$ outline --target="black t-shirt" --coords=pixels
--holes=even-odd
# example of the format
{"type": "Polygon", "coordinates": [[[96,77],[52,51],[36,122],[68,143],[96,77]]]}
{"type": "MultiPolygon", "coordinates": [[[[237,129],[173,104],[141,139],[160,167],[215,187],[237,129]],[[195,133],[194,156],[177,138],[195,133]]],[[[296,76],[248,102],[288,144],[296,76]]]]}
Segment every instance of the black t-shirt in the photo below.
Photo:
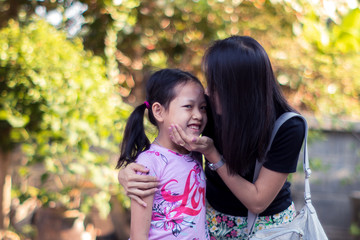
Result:
{"type": "MultiPolygon", "coordinates": [[[[266,168],[277,172],[286,173],[291,173],[296,172],[298,159],[304,137],[305,126],[303,120],[297,117],[293,117],[285,122],[278,131],[274,139],[271,147],[267,155],[266,160],[262,165],[266,168]]],[[[208,166],[206,165],[205,171],[207,179],[206,198],[210,205],[215,209],[225,214],[236,216],[241,216],[245,217],[249,214],[247,208],[237,199],[215,171],[210,170],[208,166]]],[[[292,201],[290,189],[290,184],[287,180],[274,200],[265,211],[258,215],[263,216],[269,216],[280,212],[286,209],[291,205],[292,201]]],[[[244,178],[251,182],[252,180],[255,167],[255,162],[254,166],[244,178]]]]}

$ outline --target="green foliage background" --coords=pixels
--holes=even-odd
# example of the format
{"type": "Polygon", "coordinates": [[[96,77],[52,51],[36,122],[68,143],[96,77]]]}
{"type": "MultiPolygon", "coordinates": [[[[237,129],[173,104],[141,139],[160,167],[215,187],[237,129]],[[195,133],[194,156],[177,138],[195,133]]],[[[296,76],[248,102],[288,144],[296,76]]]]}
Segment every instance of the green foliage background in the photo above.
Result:
{"type": "Polygon", "coordinates": [[[0,117],[1,129],[1,146],[3,151],[9,151],[20,143],[25,157],[18,169],[20,176],[24,178],[16,193],[23,198],[30,197],[38,197],[44,205],[48,205],[52,200],[71,208],[74,204],[71,198],[75,190],[82,191],[81,196],[84,209],[96,202],[104,214],[108,213],[112,185],[117,182],[114,172],[114,161],[110,161],[110,156],[117,152],[124,124],[131,108],[123,103],[113,84],[106,78],[106,67],[102,58],[94,55],[89,51],[85,51],[80,39],[67,40],[65,33],[56,29],[43,20],[33,19],[23,25],[10,19],[9,25],[0,31],[1,101],[0,117]],[[32,176],[33,167],[40,164],[44,167],[35,172],[40,175],[41,185],[32,186],[24,183],[32,176]],[[95,188],[100,191],[92,191],[87,194],[86,189],[92,190],[95,188]]]}

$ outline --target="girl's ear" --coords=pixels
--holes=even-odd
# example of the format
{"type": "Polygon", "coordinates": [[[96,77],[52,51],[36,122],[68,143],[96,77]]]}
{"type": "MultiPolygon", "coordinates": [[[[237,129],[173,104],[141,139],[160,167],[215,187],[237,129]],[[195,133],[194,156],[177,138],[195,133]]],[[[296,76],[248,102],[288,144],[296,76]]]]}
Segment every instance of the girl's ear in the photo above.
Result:
{"type": "Polygon", "coordinates": [[[159,102],[156,102],[152,104],[152,111],[153,115],[157,122],[162,123],[164,121],[164,117],[165,109],[159,102]]]}

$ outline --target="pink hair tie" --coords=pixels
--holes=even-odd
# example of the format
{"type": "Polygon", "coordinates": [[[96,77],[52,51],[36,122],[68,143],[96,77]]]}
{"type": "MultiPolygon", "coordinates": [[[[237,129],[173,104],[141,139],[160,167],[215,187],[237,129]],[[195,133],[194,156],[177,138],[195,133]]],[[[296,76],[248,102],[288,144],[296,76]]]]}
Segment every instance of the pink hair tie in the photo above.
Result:
{"type": "Polygon", "coordinates": [[[145,104],[147,109],[150,109],[150,105],[149,102],[145,101],[144,100],[144,104],[145,104]]]}

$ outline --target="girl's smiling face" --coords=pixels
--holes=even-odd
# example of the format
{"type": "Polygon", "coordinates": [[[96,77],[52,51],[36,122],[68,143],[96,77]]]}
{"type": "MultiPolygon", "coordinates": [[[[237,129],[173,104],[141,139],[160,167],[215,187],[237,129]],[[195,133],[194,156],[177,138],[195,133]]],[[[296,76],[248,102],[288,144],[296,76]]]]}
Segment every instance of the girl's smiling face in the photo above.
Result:
{"type": "Polygon", "coordinates": [[[177,85],[174,90],[176,96],[169,104],[167,109],[161,107],[163,110],[161,116],[162,121],[159,125],[159,134],[157,139],[163,147],[182,153],[187,152],[187,150],[180,146],[175,144],[170,138],[169,131],[169,127],[173,124],[179,125],[188,136],[198,137],[204,129],[207,122],[206,105],[204,90],[201,84],[191,81],[189,81],[184,84],[177,85]]]}
{"type": "Polygon", "coordinates": [[[175,98],[171,101],[167,110],[166,115],[164,119],[164,125],[166,128],[170,127],[170,124],[177,124],[184,130],[186,134],[198,137],[202,132],[207,122],[206,107],[206,102],[204,94],[204,90],[202,86],[195,82],[190,81],[185,84],[181,84],[175,87],[174,92],[177,93],[175,98]]]}

